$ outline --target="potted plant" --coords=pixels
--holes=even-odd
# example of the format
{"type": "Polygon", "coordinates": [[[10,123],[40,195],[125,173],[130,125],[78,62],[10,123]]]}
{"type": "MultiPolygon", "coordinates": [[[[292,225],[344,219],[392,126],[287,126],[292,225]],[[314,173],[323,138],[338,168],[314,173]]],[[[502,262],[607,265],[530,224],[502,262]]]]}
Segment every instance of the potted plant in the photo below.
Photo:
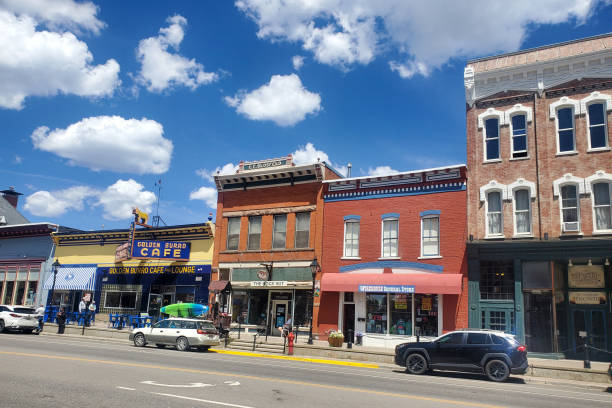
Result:
{"type": "Polygon", "coordinates": [[[335,331],[331,331],[328,337],[329,346],[334,347],[342,347],[342,345],[344,341],[344,336],[341,332],[335,331]]]}

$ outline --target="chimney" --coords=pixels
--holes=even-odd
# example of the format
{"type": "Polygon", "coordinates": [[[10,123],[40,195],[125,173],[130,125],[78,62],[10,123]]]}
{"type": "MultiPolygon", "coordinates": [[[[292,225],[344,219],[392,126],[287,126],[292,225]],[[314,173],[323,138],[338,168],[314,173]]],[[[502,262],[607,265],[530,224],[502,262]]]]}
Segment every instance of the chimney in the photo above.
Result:
{"type": "Polygon", "coordinates": [[[347,178],[350,178],[351,176],[351,172],[352,164],[349,162],[347,165],[347,178]]]}
{"type": "Polygon", "coordinates": [[[15,191],[15,187],[14,186],[10,186],[8,190],[4,190],[0,191],[2,195],[13,207],[17,208],[19,196],[24,194],[15,191]]]}

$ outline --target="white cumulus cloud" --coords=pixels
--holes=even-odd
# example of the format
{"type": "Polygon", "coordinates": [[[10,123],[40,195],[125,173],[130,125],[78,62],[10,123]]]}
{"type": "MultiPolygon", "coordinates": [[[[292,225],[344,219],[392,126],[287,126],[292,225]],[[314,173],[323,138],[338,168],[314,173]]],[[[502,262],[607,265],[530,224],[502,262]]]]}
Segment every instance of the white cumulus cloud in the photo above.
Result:
{"type": "Polygon", "coordinates": [[[228,163],[221,167],[217,167],[213,170],[208,170],[203,168],[196,170],[196,174],[208,181],[214,182],[214,176],[218,173],[221,175],[234,174],[238,170],[239,166],[232,163],[228,163]]]}
{"type": "Polygon", "coordinates": [[[52,29],[57,30],[65,28],[72,31],[87,30],[97,35],[106,25],[96,17],[99,9],[96,5],[88,1],[84,2],[76,2],[73,0],[0,0],[0,8],[11,11],[19,15],[23,14],[28,15],[52,29]]]}
{"type": "Polygon", "coordinates": [[[303,85],[297,74],[284,75],[273,75],[268,83],[250,92],[241,92],[234,96],[225,98],[226,103],[235,108],[237,112],[252,120],[265,121],[272,121],[280,126],[291,126],[305,119],[308,114],[315,114],[321,110],[321,98],[319,94],[308,91],[303,85]]]}
{"type": "Polygon", "coordinates": [[[132,211],[133,207],[137,207],[141,210],[147,213],[151,213],[152,205],[156,202],[156,197],[153,192],[144,190],[144,186],[132,179],[125,180],[119,179],[117,182],[110,186],[100,193],[96,206],[102,206],[103,210],[103,218],[110,220],[119,220],[132,218],[132,211]]]}
{"type": "Polygon", "coordinates": [[[308,142],[305,146],[299,146],[297,150],[292,153],[294,165],[304,165],[316,163],[320,161],[324,161],[336,170],[342,175],[346,176],[348,170],[346,165],[341,165],[332,163],[327,153],[321,150],[316,149],[312,143],[308,142]]]}
{"type": "Polygon", "coordinates": [[[86,44],[69,32],[60,33],[48,31],[38,31],[36,21],[27,15],[19,16],[0,9],[0,84],[0,107],[11,109],[22,109],[26,96],[52,96],[60,93],[91,97],[110,96],[120,84],[119,75],[120,66],[114,59],[110,59],[103,64],[93,66],[93,57],[86,44]]]}
{"type": "Polygon", "coordinates": [[[216,209],[217,205],[217,192],[216,188],[203,186],[198,189],[191,192],[189,196],[190,200],[200,200],[206,203],[207,206],[212,209],[216,209]]]}
{"type": "Polygon", "coordinates": [[[141,174],[151,173],[158,174],[166,172],[169,168],[173,149],[173,145],[171,141],[163,137],[163,126],[154,120],[146,119],[127,119],[117,116],[97,116],[83,119],[63,129],[50,130],[47,126],[38,127],[32,134],[31,138],[35,147],[42,150],[54,153],[59,156],[68,159],[70,164],[89,168],[95,171],[104,170],[141,174]]]}
{"type": "Polygon", "coordinates": [[[304,57],[299,55],[296,55],[292,57],[292,61],[293,67],[295,70],[300,70],[304,63],[304,57]]]}
{"type": "Polygon", "coordinates": [[[532,0],[517,0],[510,2],[500,2],[485,0],[456,1],[358,0],[236,0],[235,6],[258,24],[258,38],[300,43],[303,49],[313,53],[315,60],[344,70],[354,64],[367,64],[379,55],[390,54],[401,56],[388,61],[390,68],[406,79],[416,74],[425,75],[456,57],[472,57],[501,52],[514,51],[519,48],[534,26],[567,22],[581,23],[587,20],[599,4],[610,2],[601,0],[539,0],[536,8],[532,0]]]}
{"type": "Polygon", "coordinates": [[[386,176],[396,174],[400,172],[396,170],[390,167],[390,166],[385,165],[383,166],[378,166],[374,168],[369,167],[368,171],[368,175],[371,176],[386,176]]]}
{"type": "Polygon", "coordinates": [[[38,191],[26,197],[25,202],[24,209],[34,215],[39,216],[43,216],[54,217],[62,215],[69,210],[73,210],[82,211],[85,199],[98,196],[99,191],[86,186],[76,186],[65,189],[48,192],[44,190],[38,191]]]}
{"type": "Polygon", "coordinates": [[[161,92],[167,89],[178,86],[184,86],[192,90],[215,81],[220,77],[217,73],[203,71],[204,67],[194,59],[189,59],[178,54],[179,47],[184,37],[187,20],[178,14],[166,19],[170,26],[159,29],[159,36],[144,39],[140,41],[137,51],[137,56],[141,66],[138,79],[150,92],[161,92]]]}

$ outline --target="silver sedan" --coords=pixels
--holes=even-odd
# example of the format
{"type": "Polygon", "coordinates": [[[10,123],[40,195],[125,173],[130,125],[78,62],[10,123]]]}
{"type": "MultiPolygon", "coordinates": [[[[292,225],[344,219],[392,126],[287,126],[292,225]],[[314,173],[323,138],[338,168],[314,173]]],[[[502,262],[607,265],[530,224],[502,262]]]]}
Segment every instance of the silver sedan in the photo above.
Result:
{"type": "Polygon", "coordinates": [[[216,346],[220,344],[218,331],[214,326],[211,321],[192,318],[171,318],[157,322],[150,327],[133,329],[129,337],[136,347],[143,347],[150,343],[154,343],[157,347],[162,348],[169,345],[174,346],[180,351],[187,351],[193,347],[202,350],[207,350],[212,346],[216,346]]]}

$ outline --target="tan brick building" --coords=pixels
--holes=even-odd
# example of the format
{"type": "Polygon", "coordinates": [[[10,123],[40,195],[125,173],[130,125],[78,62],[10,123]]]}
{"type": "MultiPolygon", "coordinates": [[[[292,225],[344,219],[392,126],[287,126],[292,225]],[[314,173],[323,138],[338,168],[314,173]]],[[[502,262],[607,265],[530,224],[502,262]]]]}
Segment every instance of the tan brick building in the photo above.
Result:
{"type": "Polygon", "coordinates": [[[612,315],[609,304],[612,293],[612,158],[609,122],[612,118],[612,35],[606,35],[471,61],[465,69],[468,178],[468,246],[470,293],[470,326],[512,331],[524,340],[531,351],[569,355],[580,352],[586,333],[589,344],[602,349],[612,349],[612,315]]]}
{"type": "MultiPolygon", "coordinates": [[[[213,271],[211,290],[215,294],[212,303],[217,302],[221,312],[229,315],[234,326],[240,321],[247,331],[254,332],[265,327],[269,334],[279,334],[278,329],[291,315],[293,324],[306,330],[310,322],[312,307],[313,280],[310,266],[315,259],[321,259],[323,230],[323,180],[341,178],[339,174],[324,162],[314,164],[295,166],[290,156],[253,162],[241,162],[238,170],[235,174],[215,176],[218,195],[213,271]]],[[[313,325],[316,335],[319,304],[315,296],[313,325]]],[[[316,279],[321,279],[318,272],[316,279]]]]}

